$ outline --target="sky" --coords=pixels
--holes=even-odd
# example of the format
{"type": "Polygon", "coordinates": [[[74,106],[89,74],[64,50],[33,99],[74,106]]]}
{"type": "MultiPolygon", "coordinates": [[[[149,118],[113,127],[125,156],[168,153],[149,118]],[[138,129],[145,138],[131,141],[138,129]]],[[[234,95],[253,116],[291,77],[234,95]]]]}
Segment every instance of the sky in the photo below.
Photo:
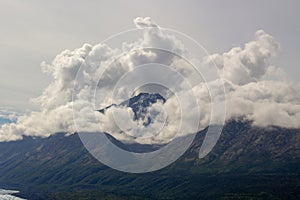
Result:
{"type": "MultiPolygon", "coordinates": [[[[124,18],[120,19],[125,9],[115,11],[121,15],[114,15],[114,20],[102,17],[98,25],[91,22],[102,12],[92,12],[96,5],[75,5],[71,8],[81,15],[69,11],[70,19],[66,21],[65,13],[57,12],[56,19],[49,12],[34,4],[36,11],[33,19],[31,15],[19,18],[23,20],[29,16],[36,23],[38,13],[45,17],[41,27],[52,27],[45,30],[35,26],[25,31],[14,31],[9,35],[20,34],[24,38],[7,44],[6,53],[12,52],[8,60],[12,65],[4,71],[3,80],[9,82],[3,87],[4,95],[3,102],[0,108],[3,124],[0,128],[0,142],[22,139],[24,135],[46,137],[57,132],[76,133],[85,133],[105,132],[122,141],[152,144],[165,144],[177,137],[191,135],[207,127],[219,127],[217,131],[212,128],[214,136],[221,133],[222,125],[231,120],[246,120],[258,127],[278,126],[292,129],[300,127],[300,86],[292,67],[284,66],[294,66],[292,60],[283,60],[286,44],[276,34],[276,29],[272,30],[271,27],[255,24],[254,13],[251,25],[248,18],[238,18],[232,15],[217,19],[198,11],[198,18],[185,16],[178,14],[170,23],[156,12],[154,17],[124,13],[124,18]],[[135,118],[132,108],[119,103],[124,102],[140,91],[150,89],[160,89],[159,93],[165,97],[165,102],[159,101],[148,106],[140,118],[135,118]],[[107,34],[104,39],[112,35],[113,29],[128,26],[121,31],[134,28],[134,32],[124,32],[103,43],[98,40],[101,34],[107,34]],[[165,24],[174,29],[189,35],[205,47],[207,51],[200,48],[196,43],[180,33],[164,29],[165,24]],[[32,109],[27,100],[31,98],[36,107],[32,109]],[[233,21],[239,29],[237,34],[234,30],[233,21]],[[30,55],[29,57],[15,54],[21,52],[30,55]],[[25,64],[26,58],[32,58],[31,63],[25,64]],[[95,112],[96,110],[107,107],[104,112],[95,112]],[[59,24],[63,30],[53,29],[59,24]],[[38,59],[38,64],[34,65],[34,59],[38,59]],[[8,48],[13,44],[17,48],[8,48]],[[19,107],[23,113],[17,113],[19,107]],[[81,16],[87,12],[91,15],[81,16]],[[34,45],[30,44],[30,37],[34,45]],[[153,84],[142,88],[146,84],[153,84]],[[128,16],[132,17],[126,22],[128,16]]],[[[296,56],[296,51],[291,50],[291,55],[296,56]]],[[[143,4],[148,9],[155,7],[143,4]]],[[[28,4],[20,6],[24,10],[28,4]]],[[[183,9],[179,4],[175,7],[183,9]]],[[[136,8],[138,3],[131,6],[136,8]]],[[[52,4],[47,7],[53,8],[52,4]]]]}
{"type": "Polygon", "coordinates": [[[229,50],[234,46],[240,46],[252,39],[255,32],[261,29],[270,34],[280,43],[280,51],[277,57],[272,59],[272,64],[282,67],[293,81],[298,81],[300,70],[298,64],[300,39],[299,12],[299,1],[274,1],[270,0],[262,1],[257,0],[253,1],[181,1],[177,0],[155,1],[117,1],[113,0],[105,1],[37,1],[0,0],[0,22],[1,26],[0,37],[0,90],[1,96],[0,103],[1,107],[10,107],[22,111],[38,109],[38,106],[30,102],[31,98],[39,96],[52,78],[43,74],[40,65],[42,61],[51,62],[55,56],[65,49],[72,49],[82,46],[85,42],[94,45],[119,32],[133,28],[132,20],[139,16],[145,17],[149,16],[163,27],[174,29],[189,35],[200,43],[211,53],[221,53],[229,50]]]}

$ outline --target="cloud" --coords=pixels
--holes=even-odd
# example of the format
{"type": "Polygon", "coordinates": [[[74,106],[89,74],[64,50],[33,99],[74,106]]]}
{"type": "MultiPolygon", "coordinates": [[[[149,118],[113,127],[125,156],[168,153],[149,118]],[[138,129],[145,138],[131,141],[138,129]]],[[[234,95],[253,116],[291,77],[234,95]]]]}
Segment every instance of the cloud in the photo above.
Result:
{"type": "Polygon", "coordinates": [[[279,126],[289,128],[300,128],[300,115],[299,111],[300,101],[299,85],[291,82],[287,80],[283,69],[272,66],[269,62],[271,57],[276,55],[279,50],[279,45],[272,36],[259,29],[255,34],[254,40],[249,42],[242,48],[236,47],[225,53],[221,54],[214,54],[209,57],[219,66],[221,77],[226,81],[227,109],[227,119],[238,118],[243,118],[247,120],[253,121],[253,125],[265,127],[270,126],[279,126]]]}
{"type": "Polygon", "coordinates": [[[12,108],[0,107],[0,118],[7,119],[11,121],[16,121],[18,117],[22,115],[22,113],[21,112],[16,110],[12,108]]]}
{"type": "Polygon", "coordinates": [[[224,79],[229,81],[234,84],[243,85],[252,82],[258,81],[266,74],[267,70],[270,66],[269,61],[270,57],[276,55],[279,49],[279,43],[275,42],[273,37],[267,34],[262,30],[260,30],[255,33],[255,37],[253,41],[246,43],[244,48],[237,47],[233,48],[228,52],[221,54],[215,54],[210,57],[216,64],[220,69],[221,75],[224,79]]]}
{"type": "Polygon", "coordinates": [[[141,18],[143,17],[136,17],[138,18],[134,19],[134,23],[137,28],[157,27],[159,26],[149,17],[141,18]]]}
{"type": "MultiPolygon", "coordinates": [[[[3,125],[0,130],[0,141],[4,141],[21,139],[23,135],[40,136],[45,137],[58,132],[75,132],[79,126],[82,131],[103,131],[109,133],[118,139],[143,143],[164,143],[173,139],[177,132],[179,124],[184,124],[181,130],[181,134],[194,133],[193,124],[199,113],[191,99],[191,94],[195,95],[196,100],[200,106],[199,130],[209,125],[211,117],[211,95],[215,96],[217,101],[214,106],[218,107],[226,103],[227,107],[227,120],[235,118],[250,120],[257,126],[281,126],[289,128],[300,128],[300,105],[299,86],[285,79],[283,70],[270,64],[270,58],[279,52],[279,45],[272,36],[261,30],[256,32],[253,40],[247,43],[242,47],[236,47],[222,54],[213,54],[197,61],[201,65],[209,67],[209,61],[214,61],[220,72],[220,77],[211,80],[207,83],[196,77],[192,66],[181,57],[193,59],[182,42],[173,35],[165,31],[148,17],[142,18],[138,17],[134,21],[137,28],[141,29],[141,36],[131,43],[124,42],[120,48],[115,48],[103,43],[95,45],[85,44],[76,50],[66,50],[57,55],[51,63],[42,63],[42,70],[53,78],[52,82],[44,91],[41,96],[33,100],[41,107],[39,111],[19,116],[17,122],[3,125]],[[150,106],[148,115],[153,119],[151,124],[145,128],[142,121],[132,121],[133,112],[131,108],[111,106],[105,113],[95,112],[96,109],[103,108],[114,103],[117,104],[129,98],[133,94],[131,82],[155,79],[158,75],[169,84],[170,88],[178,92],[177,96],[168,91],[161,92],[169,95],[165,104],[159,102],[150,106]],[[171,72],[161,73],[156,70],[158,66],[152,63],[159,63],[168,67],[181,74],[183,78],[178,78],[176,74],[171,72]],[[117,96],[112,98],[113,91],[121,80],[125,81],[116,90],[117,96]],[[137,66],[145,66],[146,73],[137,70],[137,66]],[[226,99],[222,96],[223,80],[225,85],[226,99]],[[188,115],[182,118],[182,111],[188,111],[188,115]],[[149,137],[139,137],[150,135],[159,130],[155,136],[149,137]],[[131,74],[127,81],[123,74],[131,74]],[[73,114],[77,120],[75,125],[73,119],[73,114]],[[192,85],[185,84],[187,79],[192,85]],[[208,84],[212,90],[208,92],[208,84]],[[96,107],[91,103],[95,101],[96,107]],[[182,98],[182,102],[177,100],[182,98]],[[76,113],[72,113],[75,108],[76,113]]],[[[222,114],[216,109],[217,122],[222,120],[222,114]]]]}
{"type": "Polygon", "coordinates": [[[228,98],[227,105],[228,109],[227,118],[237,118],[242,117],[253,122],[254,125],[263,127],[272,126],[277,126],[289,128],[299,128],[300,114],[299,110],[300,108],[300,103],[299,86],[288,82],[283,81],[263,80],[264,81],[249,83],[249,84],[234,88],[231,92],[228,92],[228,98]]]}

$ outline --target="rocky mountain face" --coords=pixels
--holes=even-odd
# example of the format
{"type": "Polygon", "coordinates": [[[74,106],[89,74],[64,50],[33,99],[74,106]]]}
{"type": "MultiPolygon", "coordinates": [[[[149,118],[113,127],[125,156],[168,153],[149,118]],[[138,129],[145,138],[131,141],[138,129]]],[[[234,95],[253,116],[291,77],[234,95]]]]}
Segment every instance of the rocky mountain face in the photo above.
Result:
{"type": "MultiPolygon", "coordinates": [[[[174,163],[164,169],[154,172],[142,174],[132,174],[116,171],[102,164],[91,156],[83,146],[78,135],[74,134],[67,136],[63,133],[58,133],[47,138],[40,138],[26,137],[21,141],[4,142],[0,143],[0,184],[7,189],[16,189],[21,191],[20,196],[29,199],[168,199],[300,199],[300,130],[277,127],[260,128],[252,126],[250,122],[233,120],[226,123],[219,141],[212,151],[203,159],[198,159],[198,153],[204,137],[206,130],[200,131],[196,136],[192,144],[183,156],[174,163]]],[[[141,152],[154,150],[161,147],[138,144],[126,144],[116,140],[111,136],[107,135],[115,144],[126,150],[141,152]]],[[[141,106],[146,107],[155,102],[146,98],[149,104],[145,104],[140,97],[146,97],[142,95],[134,101],[126,103],[136,108],[136,114],[141,110],[141,106]]]]}
{"type": "Polygon", "coordinates": [[[131,98],[117,105],[115,104],[110,105],[103,109],[98,110],[99,112],[104,113],[109,108],[113,106],[118,107],[123,106],[130,107],[132,110],[134,114],[133,119],[134,121],[138,120],[142,120],[145,121],[143,126],[147,126],[151,123],[151,119],[148,115],[147,117],[148,108],[153,104],[158,102],[165,103],[166,101],[164,97],[159,94],[140,93],[136,96],[134,96],[131,98]]]}

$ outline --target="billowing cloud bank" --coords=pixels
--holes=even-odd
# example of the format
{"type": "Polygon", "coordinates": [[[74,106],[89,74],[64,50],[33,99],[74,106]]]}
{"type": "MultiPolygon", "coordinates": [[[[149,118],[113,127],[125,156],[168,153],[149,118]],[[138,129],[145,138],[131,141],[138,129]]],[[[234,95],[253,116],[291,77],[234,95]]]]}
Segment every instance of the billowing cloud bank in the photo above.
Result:
{"type": "MultiPolygon", "coordinates": [[[[210,98],[209,93],[218,96],[222,85],[221,79],[211,80],[208,84],[216,86],[214,91],[207,91],[206,83],[200,80],[194,80],[194,74],[190,66],[181,57],[189,57],[188,51],[180,41],[173,36],[164,32],[160,27],[149,18],[138,18],[133,21],[138,29],[145,28],[142,35],[136,41],[129,43],[124,43],[122,48],[113,48],[105,44],[98,44],[94,46],[86,44],[76,50],[66,50],[57,55],[51,64],[42,63],[43,71],[53,77],[53,81],[45,90],[41,96],[35,99],[36,103],[40,105],[40,111],[19,117],[16,123],[2,125],[0,132],[0,141],[4,141],[21,139],[23,135],[40,136],[48,136],[57,132],[67,132],[72,133],[77,130],[73,120],[73,106],[80,113],[81,117],[77,125],[84,128],[88,131],[103,131],[111,134],[119,139],[128,140],[133,139],[138,142],[149,143],[159,143],[167,141],[173,138],[180,120],[180,107],[175,95],[170,95],[164,105],[160,102],[151,106],[149,114],[153,121],[146,129],[142,126],[143,122],[132,123],[128,116],[133,116],[132,109],[125,107],[112,107],[102,114],[98,112],[92,113],[87,110],[93,100],[89,94],[93,85],[98,85],[97,92],[96,110],[115,103],[120,103],[121,99],[111,99],[109,95],[123,75],[141,65],[148,63],[158,63],[170,66],[182,74],[187,79],[193,82],[191,90],[195,95],[201,108],[201,115],[199,121],[199,129],[206,127],[210,122],[210,98]],[[152,138],[140,139],[133,136],[146,135],[165,126],[159,134],[152,138]],[[123,119],[121,126],[130,134],[124,134],[114,119],[114,112],[123,119]],[[174,54],[166,53],[162,51],[147,48],[158,44],[165,49],[171,49],[174,54]],[[81,77],[80,84],[75,85],[76,95],[72,97],[76,75],[81,77]],[[100,81],[99,74],[103,74],[100,81]]],[[[279,51],[279,45],[274,38],[261,30],[255,33],[254,39],[241,47],[236,47],[223,54],[214,54],[197,61],[205,66],[209,59],[214,61],[220,72],[220,77],[225,83],[226,99],[220,97],[219,101],[225,101],[227,108],[226,119],[239,118],[253,121],[253,125],[266,127],[271,125],[292,128],[300,128],[300,103],[299,86],[282,78],[283,73],[281,69],[271,65],[268,60],[279,51]]],[[[189,102],[188,90],[183,81],[178,80],[179,96],[189,102]]],[[[199,114],[188,102],[183,109],[190,110],[189,115],[183,124],[187,124],[199,114]]],[[[118,89],[124,93],[124,99],[131,91],[127,91],[125,86],[118,89]]],[[[193,130],[186,126],[182,132],[188,134],[193,130]]],[[[140,73],[139,78],[150,76],[140,73]]]]}

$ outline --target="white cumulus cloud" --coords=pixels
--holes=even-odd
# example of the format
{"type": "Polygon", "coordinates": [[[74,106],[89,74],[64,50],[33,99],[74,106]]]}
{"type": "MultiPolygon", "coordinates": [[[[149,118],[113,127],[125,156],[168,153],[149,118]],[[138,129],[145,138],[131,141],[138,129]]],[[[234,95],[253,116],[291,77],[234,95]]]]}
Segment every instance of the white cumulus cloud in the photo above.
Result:
{"type": "MultiPolygon", "coordinates": [[[[283,70],[270,64],[270,58],[279,52],[279,45],[272,36],[261,30],[256,32],[253,40],[247,43],[242,47],[236,47],[222,54],[212,54],[197,62],[204,66],[210,66],[206,63],[212,60],[219,69],[220,77],[207,83],[202,80],[195,78],[194,68],[181,57],[187,57],[193,59],[181,41],[173,35],[166,32],[161,28],[149,17],[144,18],[138,17],[134,21],[137,28],[142,30],[141,35],[133,42],[124,42],[121,48],[115,48],[103,43],[95,45],[85,44],[81,47],[74,50],[66,50],[57,55],[51,63],[42,63],[42,70],[52,76],[53,81],[35,101],[40,106],[40,110],[18,117],[17,122],[3,125],[0,129],[0,141],[4,141],[21,139],[23,135],[40,136],[45,137],[58,132],[66,132],[73,133],[79,127],[85,131],[101,131],[109,133],[118,139],[146,143],[164,143],[174,138],[180,124],[185,124],[181,128],[182,134],[194,133],[192,122],[197,118],[199,110],[195,109],[190,97],[190,92],[194,94],[199,105],[201,113],[199,120],[199,130],[204,128],[210,123],[211,115],[211,95],[215,96],[217,101],[214,115],[219,116],[218,107],[225,103],[227,107],[226,120],[234,118],[250,120],[257,126],[281,126],[289,128],[300,128],[300,103],[299,86],[283,78],[283,70]],[[133,121],[133,109],[123,106],[111,106],[103,114],[94,110],[120,103],[131,95],[130,81],[125,85],[121,85],[117,90],[118,98],[111,98],[116,85],[127,74],[133,71],[138,67],[150,63],[147,68],[153,69],[154,73],[137,73],[129,80],[140,81],[147,79],[154,79],[159,75],[178,92],[177,96],[170,93],[167,100],[164,104],[159,102],[150,106],[148,115],[154,120],[146,129],[141,121],[133,121]],[[183,79],[176,78],[175,74],[160,73],[150,64],[157,63],[168,66],[181,74],[183,79]],[[223,80],[225,85],[226,99],[222,96],[223,80]],[[182,119],[182,110],[188,110],[188,116],[182,119]],[[73,120],[73,108],[76,108],[76,125],[73,120]],[[156,130],[160,132],[151,137],[139,137],[153,134],[156,130]],[[188,80],[192,83],[189,87],[183,80],[188,80]],[[185,104],[178,103],[178,95],[182,100],[185,104]],[[96,100],[90,92],[96,92],[96,100]],[[116,116],[124,120],[115,120],[116,116]],[[150,48],[160,46],[160,49],[150,48]],[[91,104],[95,99],[96,105],[91,104]],[[212,90],[208,91],[208,84],[212,90]],[[172,53],[163,50],[169,49],[172,53]]],[[[222,117],[220,112],[220,122],[222,117]]]]}

